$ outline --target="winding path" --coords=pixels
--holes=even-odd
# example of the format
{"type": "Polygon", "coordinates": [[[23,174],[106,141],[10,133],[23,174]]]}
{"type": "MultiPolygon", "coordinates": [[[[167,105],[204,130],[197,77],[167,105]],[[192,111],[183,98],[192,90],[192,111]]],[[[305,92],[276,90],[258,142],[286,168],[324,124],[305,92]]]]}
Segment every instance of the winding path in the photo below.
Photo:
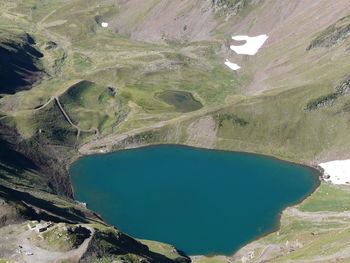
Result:
{"type": "Polygon", "coordinates": [[[32,234],[31,230],[28,230],[18,237],[17,242],[17,246],[21,246],[23,253],[15,254],[15,260],[20,260],[17,262],[31,263],[35,263],[39,262],[46,263],[61,262],[65,261],[74,262],[78,262],[86,251],[91,240],[94,235],[94,229],[91,227],[85,225],[81,225],[91,231],[90,237],[86,238],[83,242],[78,248],[63,252],[59,251],[50,251],[37,246],[33,242],[31,238],[32,234]]]}
{"type": "Polygon", "coordinates": [[[39,107],[34,109],[33,111],[35,111],[43,109],[53,101],[55,99],[53,97],[49,97],[51,98],[44,104],[39,107]]]}
{"type": "Polygon", "coordinates": [[[98,153],[101,152],[98,148],[102,148],[112,146],[126,139],[127,138],[132,137],[138,134],[149,131],[162,128],[168,125],[177,124],[183,121],[188,120],[192,118],[209,114],[215,112],[224,107],[225,106],[218,106],[206,110],[193,112],[189,114],[182,115],[178,117],[169,119],[170,120],[161,121],[152,125],[144,127],[137,128],[120,134],[114,134],[93,140],[81,145],[79,149],[80,153],[85,155],[98,153]]]}
{"type": "Polygon", "coordinates": [[[99,132],[97,128],[83,129],[78,126],[75,124],[74,124],[72,120],[68,114],[64,109],[59,100],[58,97],[54,97],[54,99],[61,112],[64,116],[65,118],[70,124],[72,126],[78,130],[78,135],[81,132],[90,132],[94,131],[96,136],[99,135],[99,132]]]}

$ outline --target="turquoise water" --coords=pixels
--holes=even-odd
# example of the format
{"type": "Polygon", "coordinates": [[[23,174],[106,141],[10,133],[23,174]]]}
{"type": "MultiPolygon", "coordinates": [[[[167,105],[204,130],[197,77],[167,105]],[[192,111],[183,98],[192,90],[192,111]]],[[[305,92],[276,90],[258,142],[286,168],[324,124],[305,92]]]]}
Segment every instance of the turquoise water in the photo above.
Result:
{"type": "Polygon", "coordinates": [[[270,231],[278,226],[280,212],[286,207],[300,201],[312,192],[317,185],[317,172],[313,169],[262,156],[248,154],[205,150],[180,146],[165,145],[117,152],[110,154],[84,157],[74,164],[71,169],[76,199],[88,203],[89,207],[99,213],[109,222],[128,234],[138,238],[156,240],[172,244],[189,255],[204,254],[232,254],[245,244],[270,231]]]}

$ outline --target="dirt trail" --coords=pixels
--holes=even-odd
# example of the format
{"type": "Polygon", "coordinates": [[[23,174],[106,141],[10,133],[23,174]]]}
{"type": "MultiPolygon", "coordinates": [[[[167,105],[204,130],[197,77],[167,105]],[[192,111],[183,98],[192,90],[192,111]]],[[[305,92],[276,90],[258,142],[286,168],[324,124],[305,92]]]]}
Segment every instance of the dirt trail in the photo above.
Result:
{"type": "MultiPolygon", "coordinates": [[[[284,211],[284,213],[290,216],[296,216],[304,218],[311,221],[318,222],[322,222],[327,219],[331,217],[335,217],[339,218],[343,217],[346,218],[346,217],[350,219],[350,211],[338,212],[305,212],[293,207],[288,209],[284,211]]],[[[335,221],[339,222],[348,223],[347,221],[337,220],[335,221]]]]}
{"type": "Polygon", "coordinates": [[[94,229],[85,225],[84,227],[90,230],[91,234],[89,238],[85,239],[83,243],[76,249],[65,252],[51,251],[43,249],[34,245],[31,239],[32,234],[34,233],[30,230],[28,230],[17,237],[17,246],[21,246],[22,253],[18,254],[15,254],[13,258],[18,262],[29,263],[38,263],[36,262],[45,263],[52,263],[65,261],[65,260],[74,262],[78,262],[83,255],[86,251],[91,239],[92,239],[94,233],[94,229]]]}
{"type": "Polygon", "coordinates": [[[50,99],[44,104],[39,107],[34,109],[33,111],[37,111],[43,109],[48,105],[54,100],[54,97],[50,97],[50,99]]]}
{"type": "Polygon", "coordinates": [[[42,24],[43,22],[53,14],[56,12],[56,9],[52,11],[44,17],[38,22],[38,25],[42,24]]]}
{"type": "Polygon", "coordinates": [[[80,132],[95,132],[96,137],[98,134],[99,136],[99,132],[97,128],[83,129],[78,126],[75,124],[73,122],[68,114],[64,109],[59,100],[58,97],[54,97],[54,99],[57,105],[67,121],[69,122],[71,126],[72,126],[78,130],[78,134],[80,134],[80,132]]]}
{"type": "Polygon", "coordinates": [[[79,151],[82,154],[87,155],[92,154],[101,153],[101,148],[105,148],[102,152],[111,151],[110,147],[124,140],[129,137],[132,137],[138,134],[149,131],[162,128],[168,125],[177,124],[181,123],[183,121],[204,116],[217,111],[229,105],[223,105],[208,109],[196,111],[189,114],[185,114],[178,117],[163,121],[157,123],[152,125],[131,130],[124,133],[105,136],[105,137],[93,140],[84,144],[80,146],[79,151]]]}
{"type": "Polygon", "coordinates": [[[45,263],[45,262],[49,263],[54,262],[58,262],[64,260],[70,260],[76,262],[80,261],[79,260],[86,250],[89,243],[91,239],[91,236],[90,238],[85,240],[82,245],[78,248],[77,249],[66,252],[58,252],[48,251],[38,247],[33,246],[31,242],[24,242],[23,247],[24,251],[32,251],[30,252],[34,254],[32,255],[28,255],[24,256],[23,261],[23,262],[30,263],[35,263],[40,262],[45,263]]]}

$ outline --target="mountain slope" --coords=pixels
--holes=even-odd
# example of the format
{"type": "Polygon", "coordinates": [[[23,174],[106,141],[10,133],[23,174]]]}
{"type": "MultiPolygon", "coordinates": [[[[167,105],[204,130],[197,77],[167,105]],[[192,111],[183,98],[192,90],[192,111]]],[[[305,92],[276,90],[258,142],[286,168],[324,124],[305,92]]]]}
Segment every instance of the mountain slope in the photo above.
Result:
{"type": "MultiPolygon", "coordinates": [[[[149,241],[143,241],[151,250],[108,226],[97,215],[72,200],[73,193],[68,171],[70,164],[82,155],[162,143],[174,143],[210,148],[261,153],[304,164],[314,165],[322,161],[349,158],[349,93],[350,48],[349,22],[350,6],[344,1],[323,0],[314,2],[297,1],[255,0],[141,0],[99,0],[50,1],[46,0],[0,0],[0,29],[7,37],[0,37],[2,75],[0,106],[0,173],[2,225],[17,224],[23,235],[30,233],[21,224],[30,220],[42,220],[75,225],[83,224],[95,232],[80,260],[88,262],[96,259],[155,262],[187,262],[187,258],[173,252],[173,247],[161,244],[163,255],[155,250],[156,245],[149,241]],[[239,55],[230,50],[230,45],[243,44],[231,40],[232,35],[253,35],[268,34],[268,40],[255,56],[239,55]],[[167,102],[176,99],[162,100],[160,94],[179,94],[183,92],[203,106],[191,111],[181,112],[167,102]],[[242,68],[235,73],[224,65],[226,59],[238,64],[242,68]],[[102,22],[108,23],[108,27],[102,27],[102,22]]],[[[302,204],[284,212],[280,234],[272,234],[251,245],[232,257],[217,257],[218,262],[239,261],[252,250],[257,256],[250,262],[268,261],[319,262],[336,259],[346,261],[350,257],[340,244],[347,235],[348,206],[341,202],[348,197],[349,186],[337,187],[322,183],[320,189],[302,204]],[[328,242],[330,250],[323,260],[320,255],[324,242],[328,242]],[[337,216],[334,206],[345,212],[333,222],[332,217],[337,216]],[[338,239],[329,238],[339,232],[343,234],[338,239]],[[317,221],[319,217],[328,218],[321,224],[317,221]],[[285,246],[286,240],[293,241],[293,246],[285,246]],[[309,233],[327,232],[327,236],[309,233]],[[325,191],[333,196],[325,198],[325,191]],[[296,241],[298,235],[305,239],[296,241]],[[311,247],[310,253],[304,251],[311,247]]],[[[10,253],[0,255],[4,260],[10,257],[10,253]]],[[[208,258],[198,258],[199,262],[208,262],[208,258]]]]}
{"type": "Polygon", "coordinates": [[[0,34],[1,43],[0,50],[1,61],[0,66],[0,75],[1,81],[0,94],[13,94],[20,90],[29,89],[34,84],[40,81],[44,74],[41,66],[39,60],[42,56],[40,52],[34,48],[35,42],[28,34],[22,33],[22,35],[17,35],[7,31],[1,31],[0,34]]]}

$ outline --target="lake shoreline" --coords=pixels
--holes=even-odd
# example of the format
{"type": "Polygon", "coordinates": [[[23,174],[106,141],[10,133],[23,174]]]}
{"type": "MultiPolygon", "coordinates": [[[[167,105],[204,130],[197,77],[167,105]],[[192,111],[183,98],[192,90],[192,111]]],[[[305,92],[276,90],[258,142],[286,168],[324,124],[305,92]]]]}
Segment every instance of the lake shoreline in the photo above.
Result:
{"type": "Polygon", "coordinates": [[[269,232],[261,235],[248,242],[242,246],[242,247],[232,254],[227,255],[223,254],[219,254],[199,255],[186,255],[190,257],[190,258],[195,257],[205,257],[210,258],[219,256],[228,257],[228,258],[233,257],[236,253],[247,245],[252,243],[271,234],[280,230],[281,226],[281,218],[283,214],[286,209],[291,208],[300,204],[308,198],[313,194],[315,193],[315,192],[320,186],[322,182],[323,181],[319,180],[317,185],[313,191],[311,193],[301,200],[291,205],[284,208],[279,214],[278,225],[273,229],[269,232]]]}
{"type": "MultiPolygon", "coordinates": [[[[259,236],[241,246],[239,249],[232,254],[213,254],[203,255],[199,254],[195,255],[186,255],[190,257],[209,257],[207,258],[218,256],[231,257],[235,255],[238,251],[247,245],[266,236],[279,230],[281,226],[281,218],[284,211],[290,207],[296,206],[301,203],[306,199],[310,197],[319,187],[321,183],[322,174],[322,169],[318,166],[314,166],[308,165],[304,163],[300,163],[293,161],[287,160],[271,155],[261,154],[252,152],[248,152],[228,150],[208,148],[188,145],[184,144],[168,143],[160,143],[156,144],[152,144],[133,146],[129,148],[119,149],[114,151],[101,153],[97,153],[78,156],[80,157],[72,163],[70,167],[71,168],[75,162],[79,161],[82,157],[98,155],[104,155],[124,151],[128,151],[138,149],[160,146],[179,146],[192,149],[214,151],[219,152],[236,153],[261,157],[270,159],[274,159],[280,161],[298,166],[304,167],[313,170],[313,175],[312,175],[315,179],[315,185],[312,191],[307,196],[303,197],[299,200],[291,205],[284,207],[278,214],[278,218],[276,221],[276,226],[270,231],[259,236]]],[[[70,174],[71,176],[71,169],[70,174]]]]}
{"type": "Polygon", "coordinates": [[[319,178],[320,182],[324,172],[322,168],[317,164],[312,165],[305,162],[301,163],[287,159],[274,155],[264,154],[253,152],[222,149],[210,148],[178,143],[157,143],[153,144],[149,144],[134,146],[129,148],[117,149],[112,151],[106,152],[99,152],[88,154],[81,154],[80,152],[78,158],[69,164],[70,169],[74,163],[78,162],[81,158],[89,156],[100,155],[105,155],[118,152],[124,151],[128,151],[136,149],[140,149],[152,147],[157,146],[181,146],[201,150],[216,151],[220,152],[235,153],[240,153],[244,154],[264,157],[274,159],[288,163],[304,167],[313,169],[315,172],[320,174],[319,178]]]}

